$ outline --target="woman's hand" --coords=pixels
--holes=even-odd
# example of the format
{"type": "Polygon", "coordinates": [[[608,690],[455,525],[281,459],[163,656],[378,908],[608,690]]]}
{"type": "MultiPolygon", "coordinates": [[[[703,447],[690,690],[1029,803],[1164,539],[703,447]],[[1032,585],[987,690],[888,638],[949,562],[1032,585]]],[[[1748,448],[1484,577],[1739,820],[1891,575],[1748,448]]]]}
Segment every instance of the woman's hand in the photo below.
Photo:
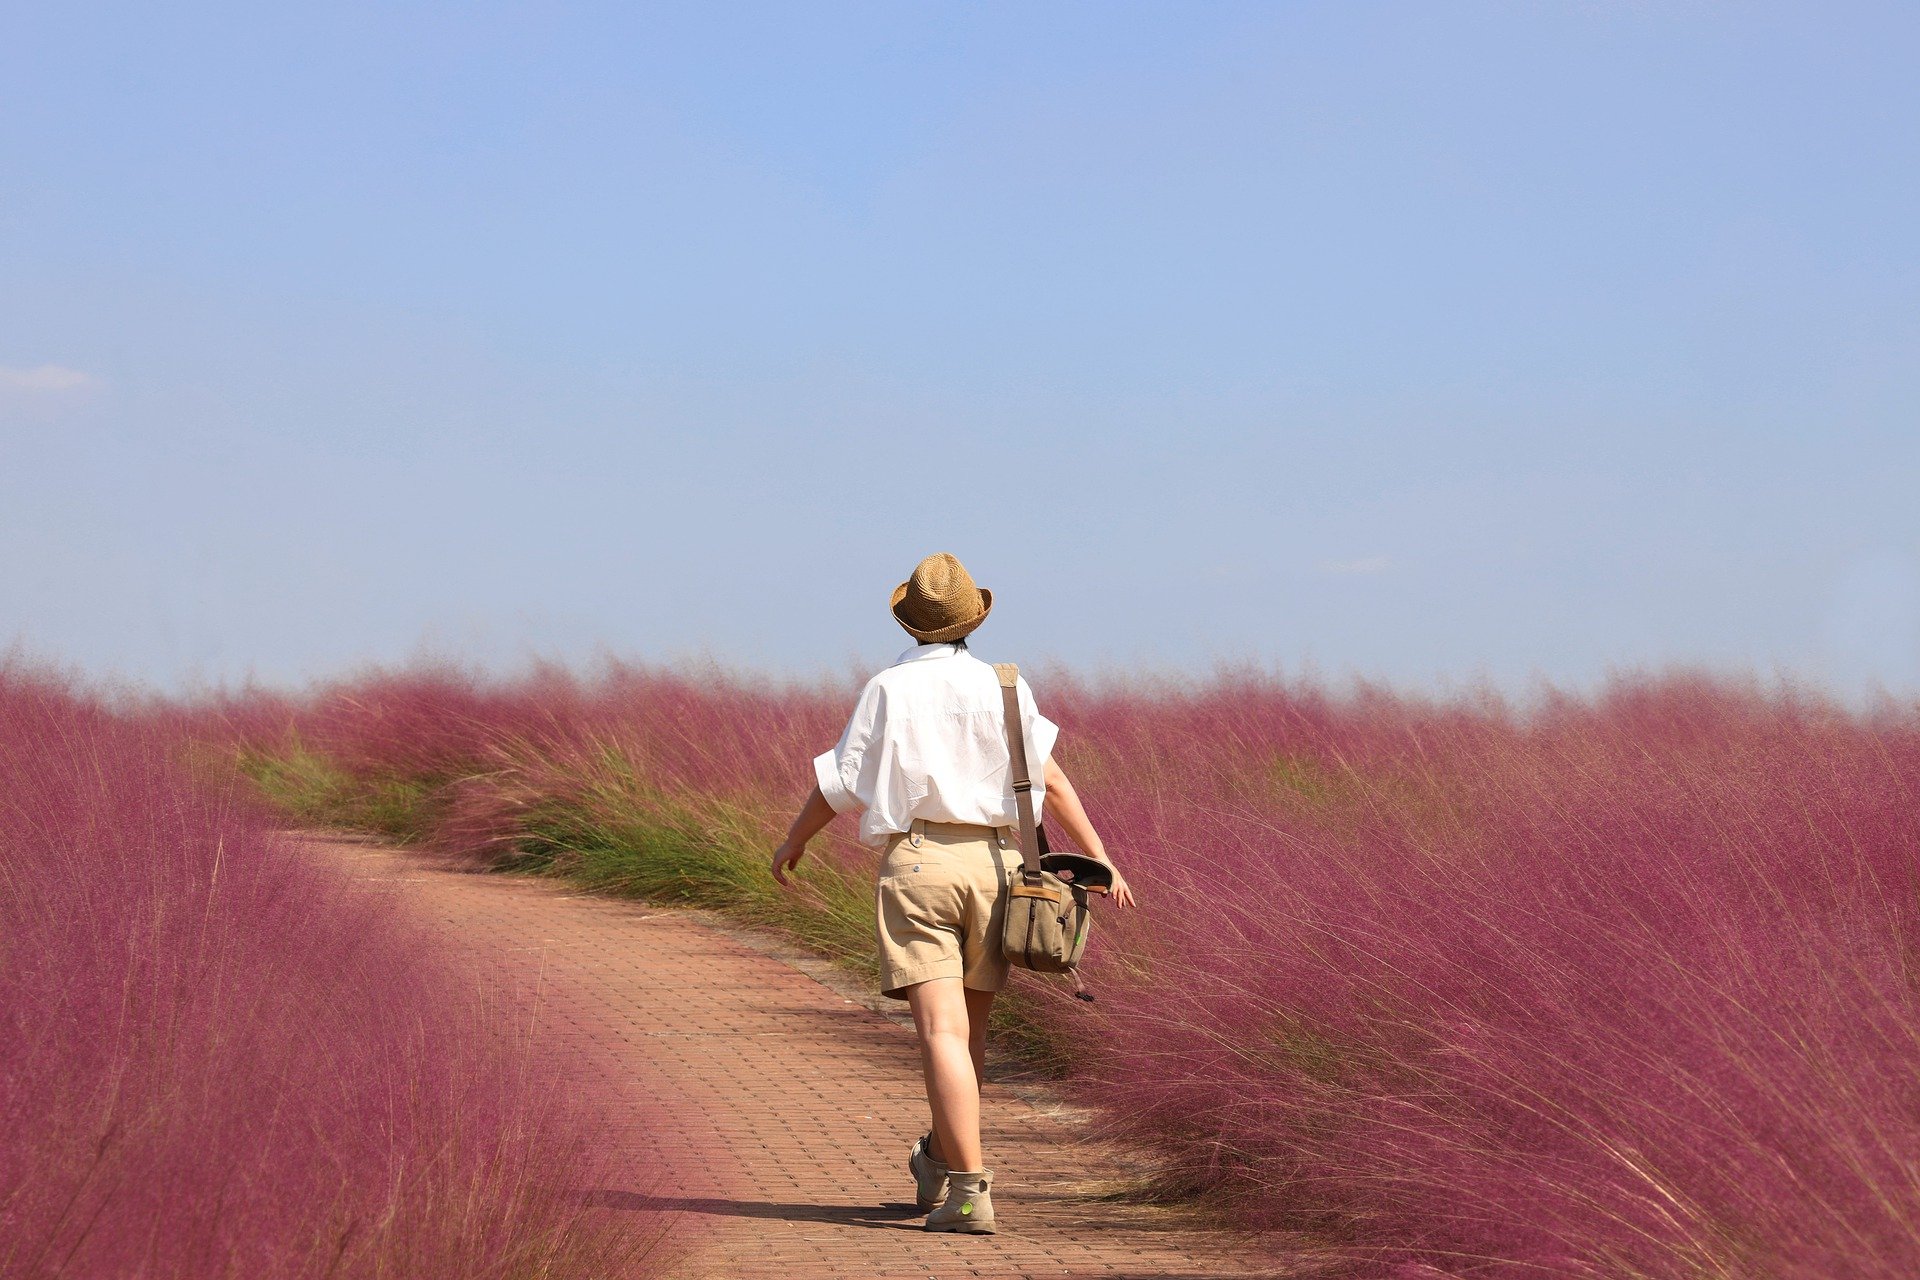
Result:
{"type": "Polygon", "coordinates": [[[786,872],[795,868],[806,851],[804,842],[796,843],[789,838],[776,848],[773,855],[771,870],[774,879],[784,887],[790,885],[786,872]]]}
{"type": "MultiPolygon", "coordinates": [[[[1138,905],[1129,884],[1106,856],[1102,853],[1086,855],[1107,866],[1111,873],[1113,883],[1103,891],[1119,907],[1132,907],[1138,905]]],[[[1057,873],[1061,879],[1070,882],[1074,879],[1072,870],[1063,870],[1057,873]]]]}

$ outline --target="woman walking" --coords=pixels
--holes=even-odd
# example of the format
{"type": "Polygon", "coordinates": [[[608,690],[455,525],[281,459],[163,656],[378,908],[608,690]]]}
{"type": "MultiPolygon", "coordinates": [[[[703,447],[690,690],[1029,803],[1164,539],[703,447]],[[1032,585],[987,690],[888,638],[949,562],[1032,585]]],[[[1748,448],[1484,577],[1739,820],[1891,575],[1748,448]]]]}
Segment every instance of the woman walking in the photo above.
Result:
{"type": "MultiPolygon", "coordinates": [[[[931,1117],[931,1130],[912,1145],[908,1162],[928,1231],[991,1233],[996,1229],[980,1135],[980,1092],[988,1015],[1010,972],[1001,944],[1006,886],[1022,864],[1001,689],[993,667],[968,653],[965,637],[986,619],[993,599],[951,554],[927,556],[891,595],[893,618],[919,642],[866,684],[837,746],[814,760],[815,785],[772,860],[772,874],[784,886],[810,840],[839,813],[860,811],[859,840],[883,851],[876,885],[876,925],[883,995],[907,1001],[917,1031],[931,1117]]],[[[1112,866],[1067,777],[1051,756],[1059,728],[1040,714],[1023,677],[1016,692],[1029,759],[1043,762],[1032,797],[1083,852],[1112,866]]],[[[1121,907],[1133,905],[1131,890],[1116,869],[1109,895],[1121,907]]]]}

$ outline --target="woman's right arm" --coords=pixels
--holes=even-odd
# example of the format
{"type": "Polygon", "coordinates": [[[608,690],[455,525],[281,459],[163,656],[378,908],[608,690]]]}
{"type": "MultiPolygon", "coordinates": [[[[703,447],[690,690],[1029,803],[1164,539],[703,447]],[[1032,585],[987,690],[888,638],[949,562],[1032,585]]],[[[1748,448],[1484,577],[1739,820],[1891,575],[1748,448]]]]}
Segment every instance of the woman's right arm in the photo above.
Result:
{"type": "Polygon", "coordinates": [[[820,786],[816,783],[790,827],[785,839],[773,854],[771,870],[774,878],[784,887],[789,883],[785,872],[796,868],[805,851],[806,843],[829,824],[837,812],[824,797],[820,786]]]}
{"type": "MultiPolygon", "coordinates": [[[[1103,843],[1089,820],[1070,780],[1050,754],[1043,769],[1044,788],[1043,817],[1052,817],[1081,851],[1096,859],[1113,865],[1105,852],[1103,843]]],[[[1117,906],[1128,907],[1136,905],[1131,888],[1118,869],[1114,867],[1111,897],[1117,906]]]]}
{"type": "Polygon", "coordinates": [[[876,681],[868,682],[836,746],[811,761],[815,783],[782,843],[774,851],[771,867],[773,878],[784,887],[789,883],[786,873],[797,867],[808,841],[826,827],[837,813],[862,809],[871,798],[873,782],[867,756],[868,744],[883,732],[885,703],[876,681]]]}

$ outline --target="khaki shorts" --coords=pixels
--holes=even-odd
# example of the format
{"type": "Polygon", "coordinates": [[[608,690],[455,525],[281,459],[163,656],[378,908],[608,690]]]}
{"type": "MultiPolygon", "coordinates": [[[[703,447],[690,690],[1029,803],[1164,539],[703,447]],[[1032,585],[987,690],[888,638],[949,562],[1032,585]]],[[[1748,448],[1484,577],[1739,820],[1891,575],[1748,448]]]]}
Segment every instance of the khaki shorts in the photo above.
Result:
{"type": "Polygon", "coordinates": [[[882,994],[905,1000],[905,987],[935,978],[960,977],[965,987],[980,991],[1001,991],[1008,979],[1009,966],[1003,950],[1004,890],[1022,863],[1016,834],[1008,828],[915,820],[912,830],[889,838],[880,864],[876,888],[876,922],[882,994]]]}

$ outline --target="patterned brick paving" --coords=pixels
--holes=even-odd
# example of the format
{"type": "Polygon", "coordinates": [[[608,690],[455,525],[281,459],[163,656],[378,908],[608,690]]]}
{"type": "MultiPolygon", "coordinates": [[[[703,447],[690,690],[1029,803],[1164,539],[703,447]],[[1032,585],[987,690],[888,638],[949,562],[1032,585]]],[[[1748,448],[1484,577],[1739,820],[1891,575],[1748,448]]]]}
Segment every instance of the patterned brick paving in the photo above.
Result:
{"type": "Polygon", "coordinates": [[[693,1243],[671,1274],[679,1280],[713,1277],[1201,1277],[1292,1274],[1236,1236],[1200,1231],[1170,1209],[1101,1200],[1135,1164],[1125,1152],[1089,1142],[1077,1131],[1073,1114],[1036,1089],[988,1079],[985,1144],[1001,1232],[986,1238],[923,1233],[904,1166],[907,1147],[927,1121],[911,1027],[869,1006],[839,980],[770,941],[693,913],[578,893],[559,882],[455,872],[424,858],[367,844],[314,841],[316,852],[345,861],[355,877],[394,890],[438,925],[470,962],[500,966],[507,984],[539,988],[544,1036],[592,1065],[617,1114],[666,1097],[671,1116],[610,1134],[637,1170],[656,1166],[663,1154],[693,1172],[667,1191],[608,1185],[592,1195],[611,1214],[647,1207],[672,1209],[675,1232],[693,1243]]]}

